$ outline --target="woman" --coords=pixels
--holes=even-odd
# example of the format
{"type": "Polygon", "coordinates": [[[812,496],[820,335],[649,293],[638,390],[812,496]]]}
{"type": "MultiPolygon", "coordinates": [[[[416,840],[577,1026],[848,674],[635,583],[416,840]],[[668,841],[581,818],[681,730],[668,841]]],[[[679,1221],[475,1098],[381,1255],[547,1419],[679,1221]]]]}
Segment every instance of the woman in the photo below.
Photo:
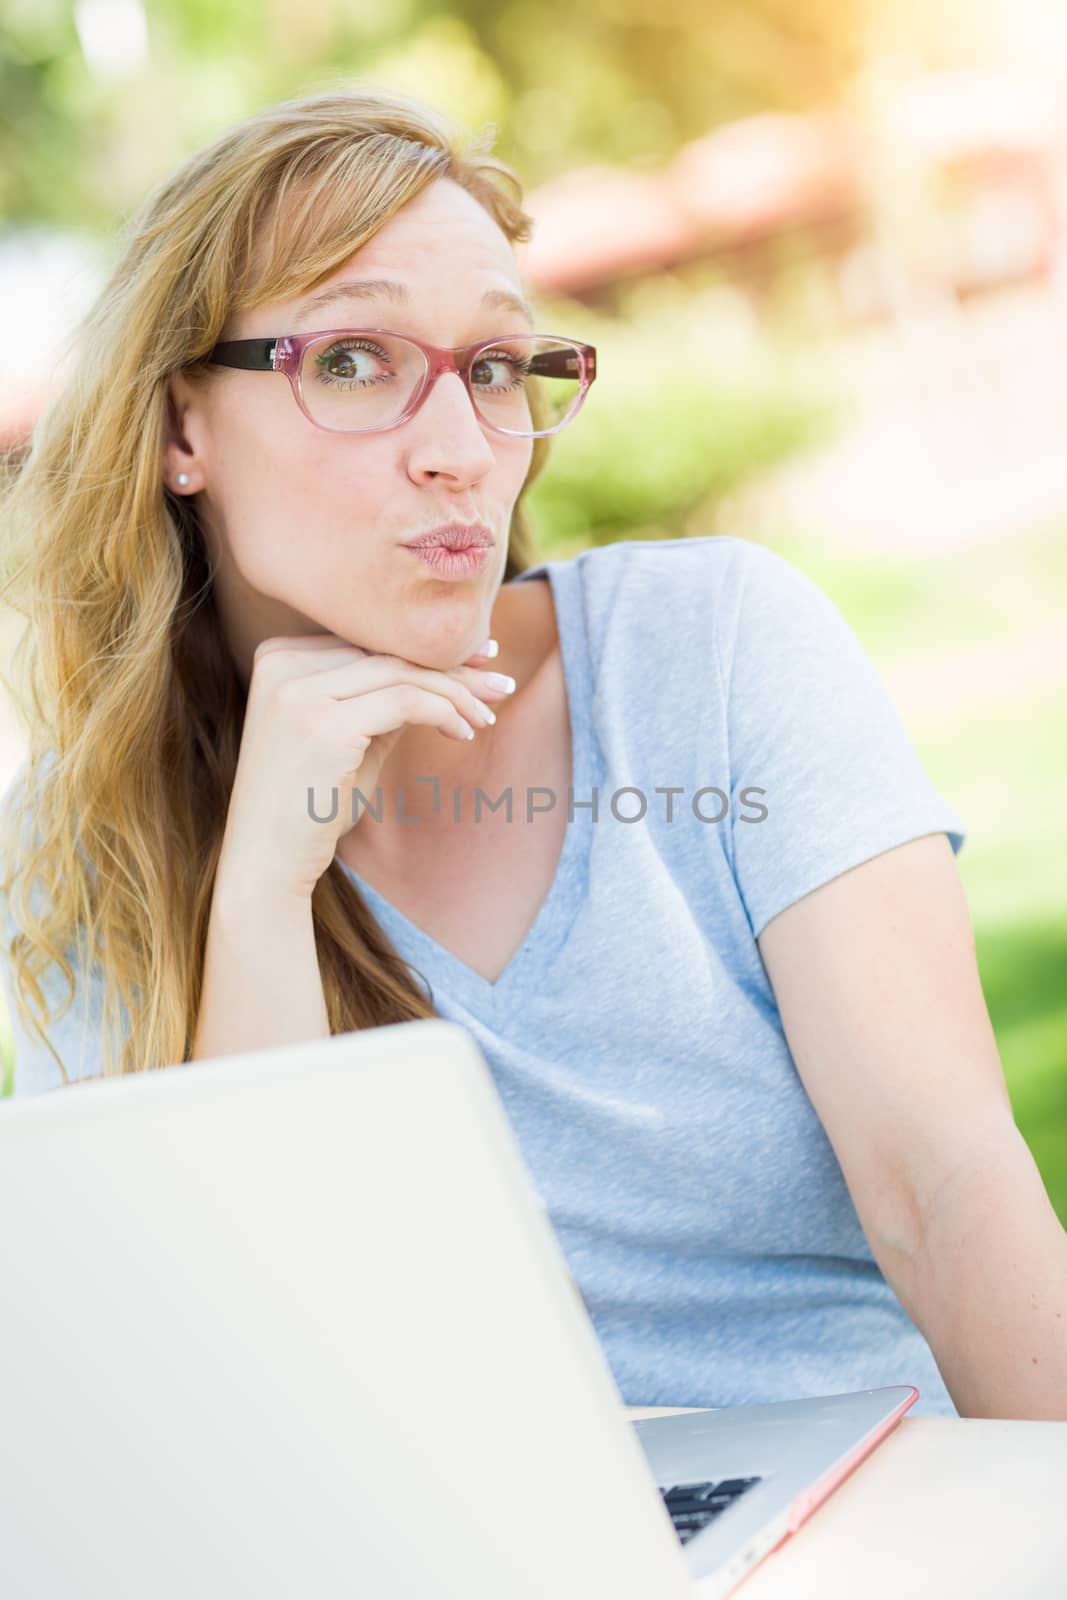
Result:
{"type": "Polygon", "coordinates": [[[24,668],[32,750],[13,790],[6,843],[17,1092],[436,1014],[458,1019],[481,1045],[627,1402],[713,1406],[914,1381],[929,1413],[1067,1417],[1067,1250],[1029,1154],[1015,1131],[978,979],[955,861],[965,830],[931,786],[855,635],[815,584],[774,553],[732,538],[621,543],[535,566],[521,502],[555,430],[574,421],[596,369],[589,345],[538,329],[524,302],[513,246],[529,232],[514,175],[416,102],[370,91],[302,100],[257,115],[190,162],[149,200],[82,335],[79,368],[43,421],[9,506],[19,539],[10,595],[31,617],[24,668]],[[481,557],[421,556],[405,545],[437,531],[485,542],[481,557]],[[487,678],[490,636],[514,688],[487,678]],[[80,1014],[63,1010],[62,973],[82,992],[80,1014]]]}

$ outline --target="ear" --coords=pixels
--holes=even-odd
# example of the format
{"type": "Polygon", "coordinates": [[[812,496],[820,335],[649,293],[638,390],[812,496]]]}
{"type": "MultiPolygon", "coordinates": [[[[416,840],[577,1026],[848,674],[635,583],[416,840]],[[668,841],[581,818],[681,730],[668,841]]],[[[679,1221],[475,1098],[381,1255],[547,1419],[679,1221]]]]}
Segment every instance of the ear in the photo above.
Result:
{"type": "Polygon", "coordinates": [[[164,443],[162,455],[162,475],[164,486],[177,495],[193,495],[205,487],[204,464],[195,446],[196,421],[199,410],[199,398],[184,372],[171,374],[167,384],[164,443]]]}

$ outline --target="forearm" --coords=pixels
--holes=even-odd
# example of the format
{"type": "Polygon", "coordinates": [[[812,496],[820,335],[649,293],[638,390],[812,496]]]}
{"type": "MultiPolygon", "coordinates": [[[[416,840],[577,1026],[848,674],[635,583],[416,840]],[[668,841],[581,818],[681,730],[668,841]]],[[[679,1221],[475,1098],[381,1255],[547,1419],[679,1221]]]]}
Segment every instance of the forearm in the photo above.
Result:
{"type": "Polygon", "coordinates": [[[329,1036],[329,1026],[315,943],[310,897],[273,897],[237,886],[220,874],[213,898],[206,945],[204,975],[192,1059],[205,1059],[329,1036]]]}
{"type": "Polygon", "coordinates": [[[1040,1175],[1021,1136],[1013,1129],[974,1159],[940,1191],[912,1259],[898,1257],[894,1274],[902,1301],[928,1340],[955,1405],[962,1416],[1067,1421],[1067,1236],[1048,1200],[1040,1175]]]}

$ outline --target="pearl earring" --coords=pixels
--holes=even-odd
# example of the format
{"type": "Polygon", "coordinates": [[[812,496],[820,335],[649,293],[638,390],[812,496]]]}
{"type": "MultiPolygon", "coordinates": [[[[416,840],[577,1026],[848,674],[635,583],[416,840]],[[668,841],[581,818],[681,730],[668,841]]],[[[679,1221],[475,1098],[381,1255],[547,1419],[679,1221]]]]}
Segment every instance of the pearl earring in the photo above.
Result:
{"type": "Polygon", "coordinates": [[[177,475],[177,485],[184,488],[189,482],[189,474],[182,472],[177,475]]]}

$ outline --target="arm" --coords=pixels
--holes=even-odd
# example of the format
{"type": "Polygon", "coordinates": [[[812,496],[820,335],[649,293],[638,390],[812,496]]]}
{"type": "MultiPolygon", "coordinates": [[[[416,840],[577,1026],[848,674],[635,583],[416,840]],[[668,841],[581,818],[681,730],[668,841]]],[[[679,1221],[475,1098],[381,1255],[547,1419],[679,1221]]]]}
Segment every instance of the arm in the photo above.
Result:
{"type": "Polygon", "coordinates": [[[213,896],[206,944],[203,982],[192,1059],[212,1058],[270,1046],[329,1037],[329,1026],[316,949],[310,896],[258,894],[250,874],[224,875],[221,868],[213,896]]]}
{"type": "Polygon", "coordinates": [[[946,837],[936,832],[883,852],[805,895],[770,920],[757,939],[797,1070],[832,1142],[873,1254],[904,1307],[928,1340],[960,1415],[1067,1420],[1067,1235],[1055,1216],[1030,1153],[1016,1129],[976,965],[973,934],[963,888],[946,837]]]}

